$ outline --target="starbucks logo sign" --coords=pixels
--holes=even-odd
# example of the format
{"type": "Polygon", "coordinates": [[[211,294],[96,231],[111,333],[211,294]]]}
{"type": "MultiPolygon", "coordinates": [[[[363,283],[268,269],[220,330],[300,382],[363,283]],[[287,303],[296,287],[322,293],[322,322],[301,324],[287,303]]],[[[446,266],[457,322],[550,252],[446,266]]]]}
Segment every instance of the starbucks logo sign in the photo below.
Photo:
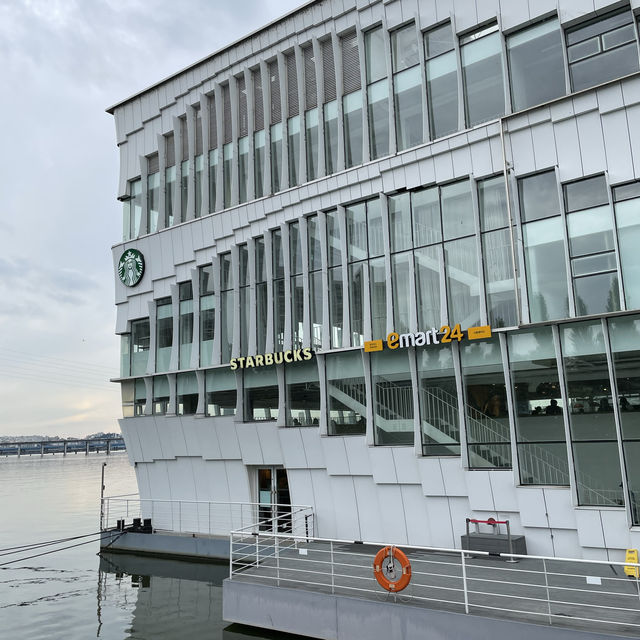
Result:
{"type": "Polygon", "coordinates": [[[120,279],[125,286],[132,287],[137,285],[140,281],[144,273],[145,264],[143,255],[137,249],[127,249],[122,255],[118,264],[118,274],[120,279]]]}

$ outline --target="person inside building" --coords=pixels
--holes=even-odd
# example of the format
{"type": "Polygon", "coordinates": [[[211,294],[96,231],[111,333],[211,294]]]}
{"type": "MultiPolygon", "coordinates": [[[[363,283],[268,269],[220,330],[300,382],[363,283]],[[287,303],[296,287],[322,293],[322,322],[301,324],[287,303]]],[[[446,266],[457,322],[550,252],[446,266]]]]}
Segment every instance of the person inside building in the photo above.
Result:
{"type": "Polygon", "coordinates": [[[551,399],[550,404],[546,407],[545,412],[546,415],[558,415],[562,413],[562,409],[558,405],[558,403],[556,399],[551,399]]]}

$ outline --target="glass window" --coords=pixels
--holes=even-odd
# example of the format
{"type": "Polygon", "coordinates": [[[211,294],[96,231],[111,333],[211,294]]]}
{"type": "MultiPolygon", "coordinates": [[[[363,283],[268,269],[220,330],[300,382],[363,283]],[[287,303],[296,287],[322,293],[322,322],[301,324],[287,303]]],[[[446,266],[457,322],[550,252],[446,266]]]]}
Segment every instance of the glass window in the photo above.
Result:
{"type": "Polygon", "coordinates": [[[256,283],[256,349],[258,354],[264,353],[266,350],[266,341],[267,329],[266,320],[268,316],[268,303],[267,284],[266,282],[256,283]]]}
{"type": "Polygon", "coordinates": [[[337,102],[334,100],[324,105],[324,137],[325,153],[326,173],[331,174],[337,172],[338,150],[338,113],[337,102]]]}
{"type": "Polygon", "coordinates": [[[212,265],[206,265],[199,268],[200,298],[200,366],[207,366],[211,364],[213,351],[213,343],[215,332],[215,301],[213,283],[213,270],[212,265]]]}
{"type": "Polygon", "coordinates": [[[146,386],[144,380],[140,379],[135,381],[134,409],[134,416],[140,416],[144,415],[146,408],[146,386]]]}
{"type": "Polygon", "coordinates": [[[511,86],[512,108],[517,111],[554,99],[566,93],[561,31],[556,17],[520,31],[507,37],[507,49],[511,86]]]}
{"type": "Polygon", "coordinates": [[[578,91],[638,71],[638,53],[633,24],[633,17],[630,10],[625,9],[621,11],[600,16],[583,24],[567,30],[567,40],[570,76],[573,90],[578,91]]]}
{"type": "Polygon", "coordinates": [[[328,273],[329,287],[330,334],[331,348],[338,348],[343,346],[343,288],[342,267],[335,267],[330,269],[328,273]]]}
{"type": "Polygon", "coordinates": [[[570,183],[564,185],[565,200],[567,213],[571,212],[608,204],[608,198],[605,178],[602,174],[594,177],[570,183]]]}
{"type": "Polygon", "coordinates": [[[509,334],[509,357],[515,404],[516,437],[521,484],[548,485],[570,485],[563,414],[565,409],[562,398],[552,333],[548,326],[509,334]]]}
{"type": "Polygon", "coordinates": [[[129,238],[137,238],[140,234],[142,215],[142,183],[141,179],[137,179],[130,182],[130,199],[128,204],[130,213],[130,222],[131,226],[129,238]]]}
{"type": "Polygon", "coordinates": [[[282,123],[271,125],[271,187],[272,193],[276,193],[280,191],[282,187],[283,167],[283,130],[282,123]]]}
{"type": "Polygon", "coordinates": [[[291,316],[292,328],[293,348],[301,348],[304,340],[304,297],[303,276],[299,275],[291,278],[291,316]]]}
{"type": "Polygon", "coordinates": [[[445,255],[446,277],[449,302],[449,320],[451,324],[459,323],[465,326],[473,326],[480,323],[480,298],[478,264],[478,251],[477,242],[475,236],[444,243],[445,255]]]}
{"type": "Polygon", "coordinates": [[[190,367],[193,337],[193,295],[191,282],[179,283],[179,296],[180,300],[179,311],[179,369],[191,368],[190,367]]]}
{"type": "Polygon", "coordinates": [[[171,298],[164,298],[156,301],[156,371],[161,372],[168,371],[171,357],[171,351],[173,340],[173,322],[171,298]]]}
{"type": "Polygon", "coordinates": [[[365,50],[367,83],[373,83],[387,76],[387,71],[385,51],[384,33],[382,28],[378,27],[365,33],[365,50]]]}
{"type": "Polygon", "coordinates": [[[349,297],[351,334],[351,346],[362,346],[364,343],[364,299],[365,295],[364,282],[364,273],[366,269],[366,262],[360,262],[349,265],[349,297]]]}
{"type": "Polygon", "coordinates": [[[613,356],[624,453],[632,519],[634,525],[640,524],[640,475],[636,462],[640,453],[640,319],[637,315],[609,320],[609,332],[613,356]]]}
{"type": "Polygon", "coordinates": [[[501,175],[478,182],[478,195],[481,231],[489,231],[510,225],[508,214],[507,199],[504,178],[505,177],[501,175]]]}
{"type": "Polygon", "coordinates": [[[586,505],[616,506],[624,504],[617,441],[612,402],[612,390],[608,369],[601,322],[597,321],[562,325],[561,338],[567,389],[568,407],[579,504],[586,505]]]}
{"type": "Polygon", "coordinates": [[[282,234],[280,229],[276,229],[272,231],[273,278],[280,278],[284,277],[284,258],[282,244],[282,234]]]}
{"type": "Polygon", "coordinates": [[[206,401],[206,412],[208,416],[216,416],[235,415],[237,402],[236,379],[236,375],[226,367],[206,371],[205,381],[206,401]]]}
{"type": "Polygon", "coordinates": [[[490,325],[494,327],[514,326],[518,324],[515,294],[515,283],[511,245],[511,233],[509,227],[482,234],[482,250],[485,269],[485,284],[488,316],[490,325]]]}
{"type": "Polygon", "coordinates": [[[166,414],[170,398],[169,382],[168,381],[167,376],[162,375],[153,377],[153,415],[162,415],[166,414]]]}
{"type": "Polygon", "coordinates": [[[409,351],[405,349],[400,349],[396,351],[371,352],[371,365],[374,405],[375,444],[380,445],[413,445],[414,439],[414,419],[413,390],[408,359],[409,351]]]}
{"type": "Polygon", "coordinates": [[[129,418],[134,417],[134,407],[135,385],[135,380],[130,380],[128,381],[122,381],[120,384],[121,395],[122,411],[123,418],[129,418]]]}
{"type": "Polygon", "coordinates": [[[341,264],[342,260],[341,249],[341,243],[340,230],[338,216],[338,212],[334,210],[326,213],[327,234],[328,254],[328,262],[329,266],[335,266],[341,264]]]}
{"type": "Polygon", "coordinates": [[[131,334],[121,334],[120,347],[120,378],[129,377],[131,374],[131,334]]]}
{"type": "Polygon", "coordinates": [[[526,224],[523,229],[526,272],[531,321],[535,322],[568,317],[568,302],[567,279],[562,222],[559,216],[526,224]]]}
{"type": "Polygon", "coordinates": [[[410,196],[409,191],[388,197],[388,209],[390,232],[391,251],[393,252],[411,248],[412,244],[411,229],[411,219],[410,196]]]}
{"type": "Polygon", "coordinates": [[[440,211],[439,194],[437,186],[411,192],[411,202],[413,214],[413,224],[414,246],[421,246],[441,241],[442,237],[440,219],[440,211]]]}
{"type": "Polygon", "coordinates": [[[420,67],[416,66],[394,75],[394,95],[397,149],[400,151],[423,143],[422,88],[422,80],[420,67]]]}
{"type": "Polygon", "coordinates": [[[560,207],[555,172],[551,170],[518,180],[521,217],[523,222],[528,222],[557,215],[560,213],[560,207]]]}
{"type": "Polygon", "coordinates": [[[158,228],[159,208],[160,184],[160,174],[156,172],[149,175],[147,181],[147,211],[149,223],[149,232],[152,233],[156,232],[158,228]]]}
{"type": "Polygon", "coordinates": [[[327,398],[328,410],[328,435],[363,435],[366,431],[366,391],[361,350],[355,350],[326,355],[327,398]]]}
{"type": "Polygon", "coordinates": [[[188,160],[186,160],[181,163],[181,212],[180,221],[183,222],[187,219],[188,204],[188,195],[189,173],[190,169],[188,160]]]}
{"type": "Polygon", "coordinates": [[[345,147],[345,159],[346,169],[362,163],[363,141],[362,96],[362,92],[358,90],[343,97],[343,111],[344,125],[345,147]]]}
{"type": "Polygon", "coordinates": [[[246,136],[238,139],[239,157],[239,202],[242,203],[246,202],[248,198],[248,180],[249,146],[248,137],[246,136]]]}
{"type": "Polygon", "coordinates": [[[306,136],[306,148],[307,180],[313,180],[317,178],[319,174],[318,169],[318,157],[319,149],[318,140],[319,134],[318,109],[314,108],[306,112],[305,116],[306,136]]]}
{"type": "Polygon", "coordinates": [[[137,376],[145,374],[147,369],[150,344],[150,327],[149,318],[138,320],[131,322],[131,358],[130,375],[137,376]]]}
{"type": "Polygon", "coordinates": [[[495,338],[491,340],[468,343],[462,349],[461,355],[466,396],[465,408],[467,427],[467,442],[470,468],[511,468],[511,455],[509,423],[506,391],[499,340],[495,338]]]}
{"type": "Polygon", "coordinates": [[[366,207],[365,203],[360,203],[346,208],[345,212],[346,216],[347,237],[348,241],[347,246],[348,260],[351,262],[366,259],[368,254],[367,245],[367,224],[366,207]]]}
{"type": "Polygon", "coordinates": [[[453,35],[451,25],[447,24],[428,31],[425,35],[427,90],[430,132],[432,140],[458,130],[458,78],[456,54],[454,50],[453,35]]]}
{"type": "Polygon", "coordinates": [[[416,27],[414,22],[404,27],[396,30],[391,35],[392,54],[393,66],[393,73],[398,72],[413,66],[419,63],[419,52],[418,48],[416,27]]]}
{"type": "Polygon", "coordinates": [[[444,238],[446,240],[474,234],[475,232],[475,227],[470,184],[469,180],[465,180],[441,187],[441,201],[444,238]]]}
{"type": "Polygon", "coordinates": [[[369,261],[369,277],[372,325],[372,334],[375,339],[379,339],[386,335],[386,329],[387,325],[386,318],[386,286],[387,276],[384,258],[377,258],[369,261]]]}
{"type": "Polygon", "coordinates": [[[453,366],[453,352],[450,345],[433,346],[419,351],[418,360],[421,435],[422,439],[422,451],[424,456],[460,456],[460,423],[455,374],[453,366]]]}
{"type": "Polygon", "coordinates": [[[369,256],[373,257],[384,254],[384,245],[383,224],[381,203],[379,197],[366,201],[367,213],[367,229],[369,256]]]}
{"type": "Polygon", "coordinates": [[[255,197],[260,198],[264,196],[265,141],[265,130],[254,132],[254,175],[255,197]]]}
{"type": "Polygon", "coordinates": [[[640,261],[637,254],[640,243],[640,195],[626,185],[614,189],[615,212],[618,234],[618,241],[621,267],[624,285],[626,303],[627,309],[635,309],[640,308],[640,261]]]}
{"type": "Polygon", "coordinates": [[[317,349],[321,348],[322,340],[323,312],[323,298],[322,271],[317,271],[309,273],[310,289],[310,305],[311,327],[312,348],[317,349]]]}
{"type": "Polygon", "coordinates": [[[204,161],[202,154],[195,157],[195,217],[201,217],[202,213],[202,195],[203,183],[204,161]]]}
{"type": "Polygon", "coordinates": [[[387,80],[383,79],[367,87],[368,109],[369,133],[370,156],[372,160],[388,155],[389,151],[389,88],[387,80]]]}
{"type": "Polygon", "coordinates": [[[298,274],[302,273],[302,266],[303,262],[300,229],[299,222],[294,222],[289,224],[289,236],[290,258],[290,266],[291,274],[298,274]]]}
{"type": "Polygon", "coordinates": [[[413,252],[406,252],[393,255],[391,261],[394,323],[394,330],[398,333],[406,333],[411,330],[410,301],[413,297],[410,274],[411,273],[413,252]]]}
{"type": "Polygon", "coordinates": [[[299,182],[300,148],[300,115],[289,118],[287,127],[288,131],[288,151],[289,173],[289,187],[296,186],[299,182]]]}
{"type": "Polygon", "coordinates": [[[273,282],[273,306],[274,328],[274,343],[276,349],[281,350],[284,346],[285,316],[285,279],[280,279],[273,282]]]}
{"type": "Polygon", "coordinates": [[[320,388],[317,362],[313,359],[306,363],[289,364],[285,366],[286,393],[286,426],[319,426],[320,412],[320,388]]]}
{"type": "Polygon", "coordinates": [[[165,204],[166,226],[172,226],[174,223],[174,198],[176,175],[176,166],[166,167],[165,174],[165,204]]]}
{"type": "Polygon", "coordinates": [[[232,202],[232,188],[233,160],[233,143],[228,143],[223,146],[223,204],[224,208],[230,207],[232,202]]]}
{"type": "Polygon", "coordinates": [[[496,27],[483,30],[481,33],[472,34],[461,40],[461,50],[463,73],[463,81],[465,100],[465,110],[467,125],[471,126],[502,116],[505,108],[502,57],[500,34],[496,27]]]}
{"type": "Polygon", "coordinates": [[[216,187],[217,179],[218,153],[218,149],[214,149],[209,152],[209,212],[215,211],[216,207],[216,201],[217,191],[216,187]]]}
{"type": "Polygon", "coordinates": [[[279,392],[276,368],[272,366],[255,369],[243,369],[245,401],[245,421],[257,421],[278,420],[279,392]]]}
{"type": "Polygon", "coordinates": [[[308,266],[310,271],[313,271],[321,269],[321,233],[319,220],[317,215],[307,217],[308,254],[309,264],[308,266]]]}
{"type": "Polygon", "coordinates": [[[442,298],[440,268],[442,261],[442,247],[437,245],[414,250],[415,262],[415,271],[417,295],[418,326],[422,331],[432,327],[439,327],[442,319],[441,302],[442,298]]]}
{"type": "Polygon", "coordinates": [[[177,373],[177,411],[178,415],[184,415],[195,414],[197,410],[198,400],[198,392],[197,377],[195,372],[177,373]]]}

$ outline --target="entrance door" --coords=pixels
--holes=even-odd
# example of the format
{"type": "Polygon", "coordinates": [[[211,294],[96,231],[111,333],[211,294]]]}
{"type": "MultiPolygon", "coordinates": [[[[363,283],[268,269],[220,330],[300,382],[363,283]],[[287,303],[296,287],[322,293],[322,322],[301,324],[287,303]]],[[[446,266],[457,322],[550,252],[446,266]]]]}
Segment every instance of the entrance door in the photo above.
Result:
{"type": "Polygon", "coordinates": [[[290,497],[287,474],[285,469],[273,467],[262,467],[257,469],[258,516],[261,530],[272,530],[280,532],[291,532],[291,516],[290,497]]]}

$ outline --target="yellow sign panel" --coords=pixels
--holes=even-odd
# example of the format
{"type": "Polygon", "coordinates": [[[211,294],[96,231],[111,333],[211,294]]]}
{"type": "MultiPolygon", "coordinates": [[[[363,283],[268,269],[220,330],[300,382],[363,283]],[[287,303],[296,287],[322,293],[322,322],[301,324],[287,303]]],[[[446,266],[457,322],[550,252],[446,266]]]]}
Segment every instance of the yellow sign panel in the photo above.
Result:
{"type": "Polygon", "coordinates": [[[372,340],[370,341],[365,341],[364,346],[364,351],[366,352],[383,351],[383,340],[372,340]]]}
{"type": "MultiPolygon", "coordinates": [[[[625,565],[624,570],[625,575],[632,577],[639,578],[640,576],[640,567],[635,566],[631,566],[625,565]]],[[[627,549],[625,561],[637,564],[638,562],[638,549],[627,549]]]]}
{"type": "Polygon", "coordinates": [[[476,340],[480,339],[491,338],[492,334],[490,324],[485,326],[469,327],[468,330],[468,340],[476,340]]]}

